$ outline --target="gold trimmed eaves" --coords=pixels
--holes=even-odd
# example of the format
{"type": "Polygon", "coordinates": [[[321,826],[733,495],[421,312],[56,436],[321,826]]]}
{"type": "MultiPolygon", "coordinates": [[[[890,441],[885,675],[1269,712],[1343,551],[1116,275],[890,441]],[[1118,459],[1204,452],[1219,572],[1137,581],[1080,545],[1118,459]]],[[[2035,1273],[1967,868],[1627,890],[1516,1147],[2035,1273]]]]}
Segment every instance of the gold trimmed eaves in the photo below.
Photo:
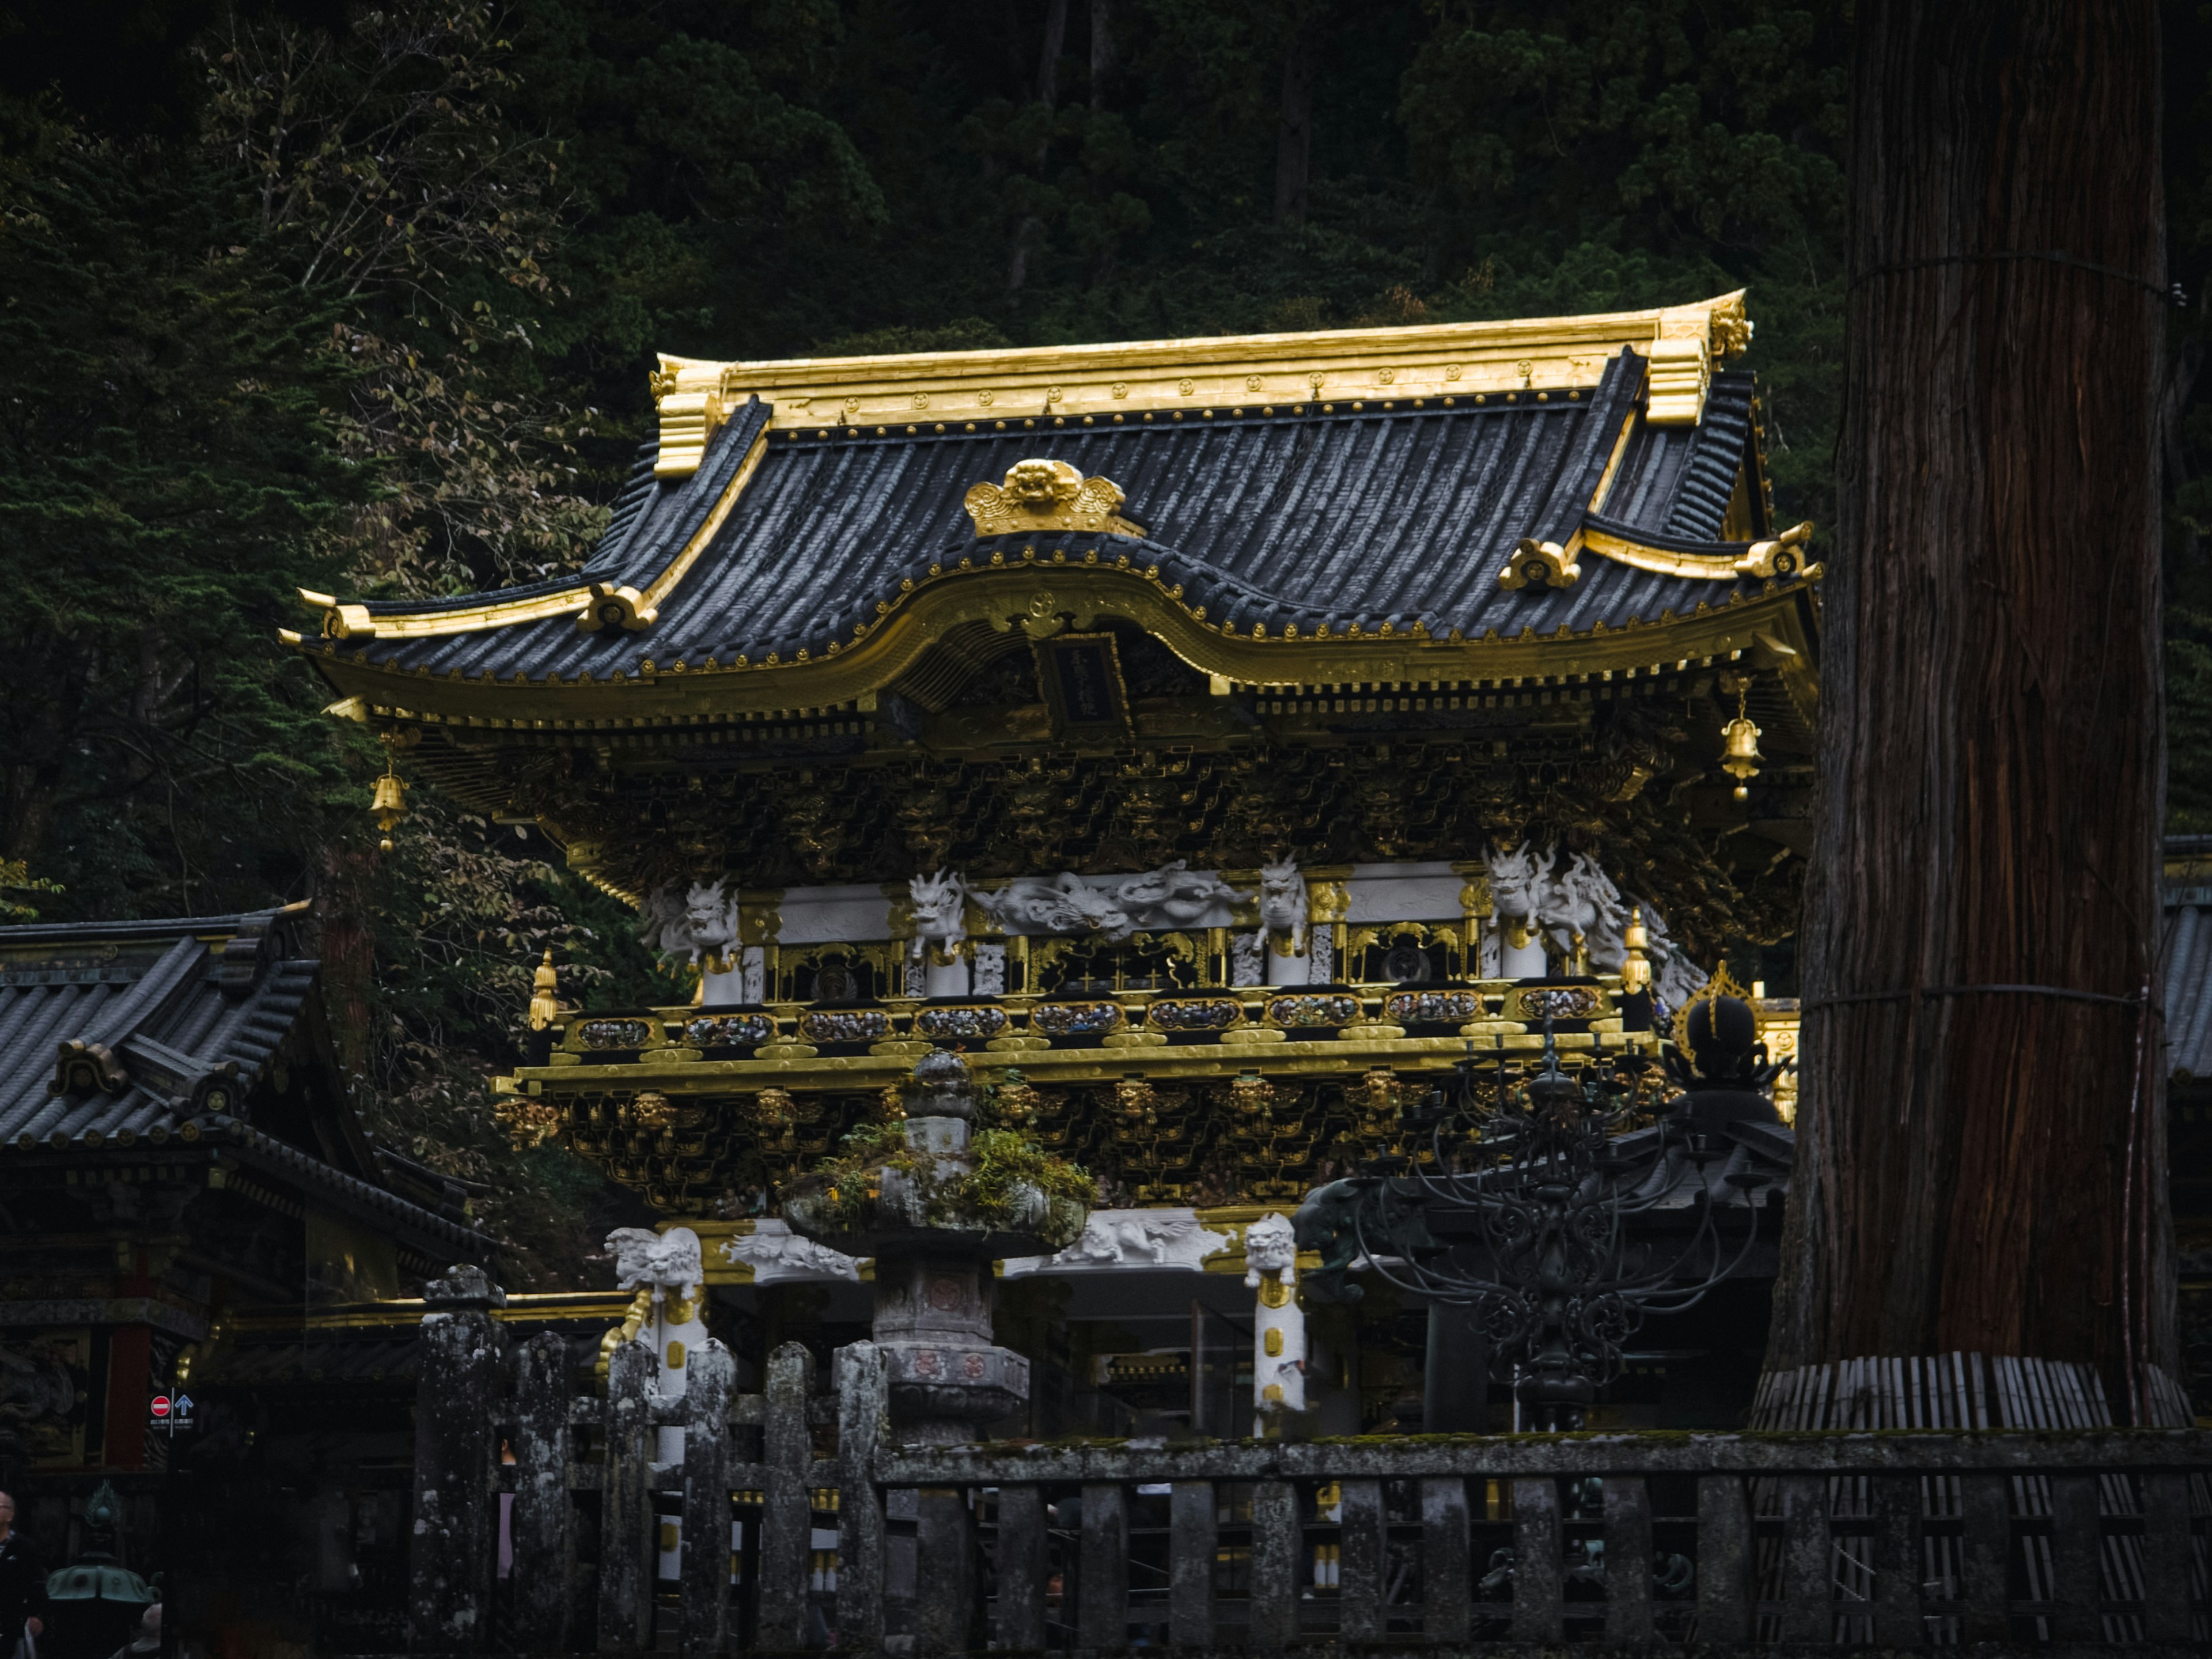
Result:
{"type": "Polygon", "coordinates": [[[545,732],[680,726],[719,720],[781,718],[795,711],[872,710],[878,696],[954,633],[981,623],[1006,632],[1047,614],[1080,631],[1114,619],[1144,628],[1224,695],[1238,690],[1338,684],[1377,684],[1639,675],[1660,665],[1751,649],[1764,633],[1803,653],[1810,648],[1797,614],[1806,592],[1801,582],[1772,580],[1764,591],[1726,595],[1717,603],[1579,633],[1452,635],[1348,623],[1332,632],[1231,633],[1206,622],[1156,567],[1050,565],[1012,562],[933,573],[899,596],[851,648],[787,662],[646,661],[637,672],[597,679],[520,681],[432,675],[313,650],[318,668],[342,695],[359,698],[374,720],[545,732]]]}
{"type": "Polygon", "coordinates": [[[1741,554],[1695,554],[1651,546],[1610,531],[1585,526],[1565,545],[1523,538],[1498,574],[1498,586],[1510,591],[1532,586],[1568,587],[1580,579],[1579,555],[1585,550],[1634,568],[1674,577],[1733,582],[1746,577],[1764,580],[1796,576],[1817,581],[1824,574],[1821,565],[1804,558],[1814,526],[1804,520],[1776,538],[1753,542],[1741,554]]]}
{"type": "Polygon", "coordinates": [[[635,632],[652,626],[660,606],[720,531],[767,453],[767,430],[763,428],[703,521],[672,560],[646,588],[583,581],[553,592],[517,599],[488,599],[481,604],[419,612],[372,612],[362,604],[342,604],[331,595],[299,589],[301,600],[323,612],[321,635],[339,641],[434,637],[570,617],[580,632],[596,632],[611,626],[635,632]]]}

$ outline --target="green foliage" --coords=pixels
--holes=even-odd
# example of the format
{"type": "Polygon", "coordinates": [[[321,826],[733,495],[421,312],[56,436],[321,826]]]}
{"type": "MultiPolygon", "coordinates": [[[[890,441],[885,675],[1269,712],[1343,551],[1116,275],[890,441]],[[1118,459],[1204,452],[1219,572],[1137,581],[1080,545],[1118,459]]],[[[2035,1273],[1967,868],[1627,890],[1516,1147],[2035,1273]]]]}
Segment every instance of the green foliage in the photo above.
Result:
{"type": "Polygon", "coordinates": [[[311,677],[276,650],[276,629],[296,612],[296,586],[329,586],[341,574],[323,533],[371,490],[374,471],[343,461],[328,407],[343,394],[347,368],[323,348],[336,313],[331,295],[283,281],[245,216],[241,180],[198,153],[136,149],[48,128],[37,150],[0,168],[0,355],[8,384],[0,408],[0,583],[12,598],[0,630],[0,854],[31,861],[68,887],[78,914],[175,913],[252,902],[296,884],[317,805],[345,775],[311,677]]]}
{"type": "Polygon", "coordinates": [[[921,1199],[923,1214],[931,1224],[985,1230],[1026,1225],[1028,1194],[1033,1191],[1050,1200],[1056,1223],[1042,1234],[1055,1248],[1073,1241],[1088,1206],[1098,1201],[1096,1182],[1082,1167],[1051,1156],[1012,1130],[983,1129],[971,1136],[964,1170],[907,1146],[904,1122],[895,1120],[860,1125],[842,1139],[840,1153],[817,1165],[807,1182],[807,1198],[825,1223],[841,1231],[862,1231],[875,1222],[884,1170],[896,1171],[921,1199]]]}
{"type": "Polygon", "coordinates": [[[46,878],[31,877],[23,860],[0,860],[0,923],[34,921],[40,915],[36,907],[9,897],[10,894],[51,894],[64,891],[60,884],[46,878]]]}
{"type": "Polygon", "coordinates": [[[1083,1167],[1048,1154],[1012,1129],[984,1129],[975,1133],[969,1146],[974,1166],[969,1173],[947,1185],[945,1202],[951,1212],[981,1218],[997,1226],[1012,1221],[1024,1189],[1035,1189],[1048,1198],[1088,1206],[1097,1202],[1097,1183],[1083,1167]]]}

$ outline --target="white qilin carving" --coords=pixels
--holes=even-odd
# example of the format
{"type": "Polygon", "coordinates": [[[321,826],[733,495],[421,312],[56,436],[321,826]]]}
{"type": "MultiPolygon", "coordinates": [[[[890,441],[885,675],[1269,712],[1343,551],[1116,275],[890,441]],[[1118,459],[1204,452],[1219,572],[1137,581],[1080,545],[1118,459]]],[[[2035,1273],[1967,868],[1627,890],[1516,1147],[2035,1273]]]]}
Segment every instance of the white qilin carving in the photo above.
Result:
{"type": "MultiPolygon", "coordinates": [[[[1597,963],[1596,942],[1602,939],[1620,939],[1625,933],[1629,911],[1619,888],[1589,854],[1577,853],[1540,896],[1538,909],[1539,919],[1559,956],[1571,957],[1578,938],[1594,968],[1597,963]]],[[[1608,970],[1618,971],[1617,962],[1608,970]]]]}
{"type": "Polygon", "coordinates": [[[661,1234],[641,1228],[619,1228],[608,1234],[605,1246],[616,1257],[617,1287],[621,1290],[683,1291],[703,1283],[702,1246],[696,1233],[688,1228],[677,1227],[661,1234]]]}
{"type": "Polygon", "coordinates": [[[720,1253],[729,1263],[751,1267],[757,1285],[788,1282],[859,1281],[859,1261],[795,1233],[780,1218],[758,1218],[750,1234],[732,1235],[720,1244],[720,1253]]]}
{"type": "Polygon", "coordinates": [[[963,875],[941,870],[932,875],[917,875],[910,879],[914,933],[908,948],[909,964],[918,970],[933,951],[939,962],[949,961],[967,936],[963,917],[968,890],[963,875]]]}
{"type": "Polygon", "coordinates": [[[1225,924],[1228,909],[1240,896],[1216,875],[1188,871],[1186,861],[1178,860],[1153,871],[1126,878],[1091,880],[1067,872],[1054,877],[1018,877],[996,893],[978,896],[978,902],[1006,933],[1015,934],[1097,933],[1116,943],[1137,932],[1225,924]]]}
{"type": "Polygon", "coordinates": [[[1640,908],[1647,931],[1646,957],[1652,971],[1652,988],[1662,1013],[1682,1006],[1709,977],[1668,935],[1664,920],[1654,904],[1621,889],[1589,854],[1573,854],[1561,870],[1557,848],[1523,846],[1510,852],[1493,848],[1489,866],[1497,927],[1484,940],[1484,972],[1502,973],[1515,929],[1547,944],[1554,955],[1571,957],[1576,935],[1581,934],[1591,972],[1617,975],[1626,959],[1626,933],[1632,912],[1640,908]]]}
{"type": "Polygon", "coordinates": [[[1231,1235],[1207,1230],[1191,1210],[1093,1210],[1078,1239],[1052,1256],[1008,1259],[1005,1265],[1007,1276],[1123,1268],[1161,1268],[1201,1272],[1204,1260],[1232,1243],[1231,1235]]]}

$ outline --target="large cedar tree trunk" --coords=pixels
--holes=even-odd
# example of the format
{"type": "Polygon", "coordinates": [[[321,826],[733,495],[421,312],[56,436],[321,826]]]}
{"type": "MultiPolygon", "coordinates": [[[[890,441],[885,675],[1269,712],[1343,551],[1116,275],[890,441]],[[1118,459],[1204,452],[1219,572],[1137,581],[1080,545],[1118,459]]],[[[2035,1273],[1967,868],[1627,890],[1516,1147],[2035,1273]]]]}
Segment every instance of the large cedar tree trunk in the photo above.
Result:
{"type": "Polygon", "coordinates": [[[2162,344],[2158,7],[2069,0],[1862,0],[1851,104],[1849,344],[1838,532],[1826,586],[1820,807],[1804,936],[1806,1008],[1797,1172],[1768,1364],[1773,1369],[1856,1357],[1974,1351],[2096,1363],[2118,1404],[2136,1398],[2144,1364],[2176,1366],[2158,977],[2163,781],[2154,400],[2162,344]],[[1929,988],[2051,987],[2149,1005],[1982,990],[1927,996],[1929,988]]]}

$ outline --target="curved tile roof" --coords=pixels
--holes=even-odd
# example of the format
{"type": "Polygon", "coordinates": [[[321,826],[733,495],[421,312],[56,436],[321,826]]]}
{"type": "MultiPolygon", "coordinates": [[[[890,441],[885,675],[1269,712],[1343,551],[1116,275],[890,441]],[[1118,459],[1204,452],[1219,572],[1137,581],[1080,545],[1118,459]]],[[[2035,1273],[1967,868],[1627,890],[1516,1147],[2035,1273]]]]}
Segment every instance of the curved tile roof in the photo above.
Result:
{"type": "MultiPolygon", "coordinates": [[[[1645,360],[1624,349],[1590,390],[1487,397],[1133,414],[1115,425],[1032,418],[905,428],[769,429],[771,410],[754,398],[718,430],[690,477],[655,481],[650,449],[640,459],[583,579],[645,590],[699,530],[757,445],[765,449],[727,515],[644,631],[581,634],[568,615],[448,634],[310,642],[309,648],[381,666],[471,678],[604,678],[642,666],[823,653],[933,565],[1036,544],[1158,569],[1216,627],[1341,630],[1352,622],[1476,637],[1617,627],[1765,591],[1765,583],[1657,574],[1587,556],[1573,587],[1504,590],[1497,574],[1522,538],[1567,544],[1582,525],[1627,422],[1635,424],[1606,502],[1606,523],[1657,544],[1717,555],[1746,545],[1713,542],[1747,449],[1751,375],[1719,372],[1699,428],[1650,428],[1642,419],[1645,360]],[[962,502],[968,489],[1036,455],[1064,461],[1120,484],[1145,539],[1058,532],[979,542],[962,502]]],[[[370,616],[425,615],[562,589],[558,582],[428,605],[370,605],[370,616]]]]}
{"type": "Polygon", "coordinates": [[[40,924],[0,927],[0,1146],[17,1152],[81,1150],[169,1141],[179,1130],[228,1144],[252,1163],[332,1194],[351,1207],[475,1255],[489,1248],[483,1236],[250,1124],[237,1115],[265,1068],[310,1010],[320,963],[304,949],[291,912],[273,910],[229,915],[110,923],[40,924]],[[63,1045],[95,1047],[112,1068],[113,1086],[54,1091],[63,1045]],[[228,1110],[200,1095],[198,1085],[228,1076],[228,1110]]]}

